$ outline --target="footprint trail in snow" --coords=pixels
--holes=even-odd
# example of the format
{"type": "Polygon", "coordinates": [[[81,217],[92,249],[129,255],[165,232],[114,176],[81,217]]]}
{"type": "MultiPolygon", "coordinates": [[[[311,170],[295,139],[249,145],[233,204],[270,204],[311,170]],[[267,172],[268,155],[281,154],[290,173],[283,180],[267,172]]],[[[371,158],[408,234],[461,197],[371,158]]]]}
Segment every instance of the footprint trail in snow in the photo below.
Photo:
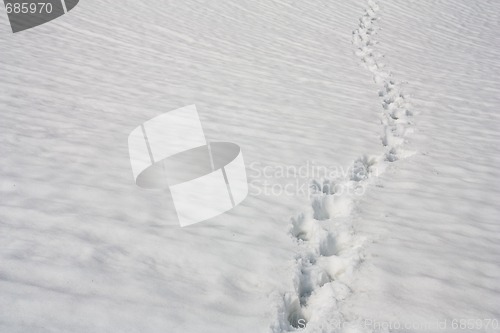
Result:
{"type": "Polygon", "coordinates": [[[381,120],[383,127],[383,133],[381,139],[383,146],[386,147],[385,160],[392,162],[411,155],[413,153],[404,149],[405,141],[406,136],[413,131],[411,104],[408,100],[408,98],[401,90],[402,83],[394,80],[390,71],[385,70],[385,65],[382,61],[384,56],[376,51],[375,46],[377,43],[374,39],[378,29],[375,23],[378,19],[376,14],[380,8],[374,1],[369,1],[369,6],[366,10],[364,15],[360,19],[358,29],[353,32],[352,40],[353,45],[357,47],[356,54],[360,59],[365,68],[369,70],[373,75],[373,79],[379,88],[378,94],[381,100],[383,111],[381,115],[381,120]]]}
{"type": "Polygon", "coordinates": [[[382,128],[381,142],[384,148],[384,152],[373,157],[366,155],[353,162],[345,176],[334,179],[324,179],[314,180],[311,185],[313,190],[310,208],[291,220],[290,232],[298,246],[295,262],[294,290],[283,294],[283,305],[279,308],[278,319],[272,328],[272,332],[286,332],[300,330],[311,332],[333,332],[341,329],[355,326],[357,322],[347,322],[340,310],[341,302],[351,294],[350,283],[360,264],[363,260],[363,245],[366,240],[354,232],[352,211],[374,177],[382,173],[388,164],[414,154],[405,148],[406,138],[413,130],[411,105],[407,96],[401,91],[402,84],[394,80],[391,73],[385,69],[384,58],[375,48],[379,5],[375,2],[370,0],[364,14],[360,19],[357,29],[353,31],[352,42],[356,49],[355,53],[359,58],[364,67],[370,71],[379,90],[378,95],[381,101],[381,112],[380,116],[382,128]]]}

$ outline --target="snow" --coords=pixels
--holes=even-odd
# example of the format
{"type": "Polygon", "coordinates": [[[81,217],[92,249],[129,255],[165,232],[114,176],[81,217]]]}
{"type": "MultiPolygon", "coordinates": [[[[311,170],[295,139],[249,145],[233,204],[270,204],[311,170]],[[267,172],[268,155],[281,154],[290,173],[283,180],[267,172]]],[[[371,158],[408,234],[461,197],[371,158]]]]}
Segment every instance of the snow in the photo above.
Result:
{"type": "MultiPolygon", "coordinates": [[[[365,324],[371,321],[423,324],[447,320],[447,327],[435,331],[450,331],[453,319],[500,319],[500,251],[499,160],[500,52],[498,2],[440,1],[343,2],[339,1],[287,2],[239,1],[119,2],[89,0],[80,2],[69,14],[35,28],[12,35],[6,16],[0,22],[0,332],[320,332],[357,332],[390,331],[365,324]],[[180,229],[169,191],[142,189],[135,185],[128,154],[127,137],[134,128],[157,115],[195,103],[208,141],[232,141],[240,146],[247,168],[250,194],[244,202],[226,214],[180,229]],[[329,175],[311,173],[311,166],[328,167],[329,175]],[[288,192],[264,192],[291,184],[288,192]],[[306,171],[283,175],[283,170],[306,171]]],[[[431,329],[415,328],[408,331],[427,332],[431,329]]]]}
{"type": "MultiPolygon", "coordinates": [[[[404,321],[421,323],[447,319],[449,332],[452,319],[498,318],[500,314],[499,265],[500,261],[499,232],[499,172],[497,166],[499,159],[499,117],[496,111],[500,100],[498,78],[500,74],[498,40],[497,3],[461,3],[441,2],[428,6],[412,3],[394,1],[380,6],[385,15],[380,19],[379,51],[387,56],[386,63],[390,61],[394,76],[407,80],[412,102],[418,113],[415,117],[416,134],[411,138],[418,153],[411,158],[395,164],[376,181],[380,184],[372,188],[359,205],[358,228],[369,235],[377,235],[367,253],[367,265],[362,268],[352,289],[364,289],[344,304],[353,316],[388,321],[404,321]]],[[[482,331],[494,331],[490,328],[482,331]]]]}

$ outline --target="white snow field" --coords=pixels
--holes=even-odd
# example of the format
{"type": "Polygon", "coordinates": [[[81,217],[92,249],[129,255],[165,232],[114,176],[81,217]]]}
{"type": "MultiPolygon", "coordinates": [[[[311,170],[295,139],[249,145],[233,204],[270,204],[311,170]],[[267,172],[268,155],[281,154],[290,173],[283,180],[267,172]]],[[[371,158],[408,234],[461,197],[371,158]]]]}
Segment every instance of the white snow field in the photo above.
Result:
{"type": "Polygon", "coordinates": [[[205,332],[500,332],[500,51],[500,2],[491,0],[293,1],[135,1],[85,0],[62,18],[13,35],[4,8],[0,13],[0,332],[205,332]],[[127,146],[128,134],[143,122],[162,113],[196,103],[208,140],[234,142],[242,148],[251,193],[243,203],[223,215],[181,229],[168,190],[144,190],[134,184],[127,146]]]}

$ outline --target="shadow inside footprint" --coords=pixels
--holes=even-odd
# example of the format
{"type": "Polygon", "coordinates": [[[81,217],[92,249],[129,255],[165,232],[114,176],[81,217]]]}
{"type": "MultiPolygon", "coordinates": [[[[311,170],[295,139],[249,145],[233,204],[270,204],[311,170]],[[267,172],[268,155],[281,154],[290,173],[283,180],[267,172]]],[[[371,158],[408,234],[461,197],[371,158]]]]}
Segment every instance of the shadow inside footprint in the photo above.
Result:
{"type": "Polygon", "coordinates": [[[299,302],[300,301],[296,300],[294,302],[289,305],[287,319],[291,326],[295,328],[305,328],[307,324],[307,319],[306,319],[299,302]]]}
{"type": "Polygon", "coordinates": [[[310,220],[305,217],[304,213],[299,214],[296,218],[292,218],[291,221],[292,226],[290,232],[291,236],[292,235],[299,240],[306,241],[310,240],[313,226],[310,220]]]}
{"type": "Polygon", "coordinates": [[[332,180],[324,179],[323,181],[317,180],[313,180],[311,183],[311,189],[312,189],[314,193],[322,193],[327,195],[331,195],[336,194],[338,190],[339,184],[332,180]]]}
{"type": "Polygon", "coordinates": [[[356,160],[353,165],[351,175],[351,180],[354,181],[358,182],[367,179],[370,175],[372,171],[373,166],[377,163],[375,158],[371,158],[365,155],[364,156],[356,160]]]}
{"type": "Polygon", "coordinates": [[[312,206],[314,214],[313,215],[314,219],[320,221],[329,219],[330,217],[328,210],[326,206],[326,201],[325,203],[324,197],[320,196],[321,197],[314,197],[312,200],[312,206]]]}
{"type": "Polygon", "coordinates": [[[325,238],[321,240],[320,245],[320,255],[327,257],[330,256],[335,255],[338,253],[336,237],[330,233],[328,233],[325,238]]]}

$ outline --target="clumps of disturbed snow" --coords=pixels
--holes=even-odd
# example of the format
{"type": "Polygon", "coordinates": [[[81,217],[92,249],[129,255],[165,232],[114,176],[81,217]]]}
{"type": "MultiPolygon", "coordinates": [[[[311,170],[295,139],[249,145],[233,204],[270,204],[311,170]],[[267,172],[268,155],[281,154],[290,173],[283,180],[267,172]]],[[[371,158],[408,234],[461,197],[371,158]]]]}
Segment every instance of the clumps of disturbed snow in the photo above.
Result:
{"type": "Polygon", "coordinates": [[[396,82],[392,77],[391,72],[385,69],[386,65],[382,63],[383,55],[377,52],[373,47],[378,43],[372,39],[376,34],[378,29],[375,24],[378,19],[377,14],[379,7],[375,1],[369,1],[369,6],[359,21],[359,27],[353,33],[352,40],[353,44],[357,47],[356,54],[360,59],[365,68],[372,73],[374,82],[378,85],[382,108],[380,119],[383,126],[383,132],[381,137],[381,141],[384,147],[386,147],[385,159],[390,163],[413,154],[413,153],[403,148],[406,136],[413,131],[411,118],[413,115],[412,106],[407,95],[401,91],[402,83],[396,82]]]}
{"type": "Polygon", "coordinates": [[[311,329],[325,323],[341,319],[338,303],[347,297],[350,293],[349,283],[356,268],[362,260],[363,255],[361,250],[365,239],[357,235],[353,229],[351,211],[354,206],[357,196],[363,193],[373,174],[376,174],[377,159],[364,156],[354,162],[348,175],[341,178],[330,180],[326,179],[313,181],[311,185],[313,191],[310,208],[306,211],[291,219],[290,233],[298,244],[298,253],[295,258],[296,266],[294,281],[295,290],[283,296],[284,303],[283,310],[287,322],[275,331],[305,328],[311,329]]]}
{"type": "Polygon", "coordinates": [[[381,141],[385,151],[382,155],[375,157],[366,155],[354,161],[350,168],[350,174],[342,178],[314,180],[311,185],[314,192],[311,197],[311,204],[308,210],[291,219],[290,233],[298,244],[298,253],[295,259],[296,267],[294,279],[295,291],[283,294],[283,305],[279,316],[286,319],[279,321],[279,327],[273,327],[274,332],[281,332],[305,328],[309,332],[330,332],[335,329],[351,327],[355,324],[345,320],[340,310],[340,302],[344,300],[351,294],[350,283],[357,268],[363,260],[363,246],[366,239],[356,233],[353,227],[352,211],[357,201],[365,192],[372,179],[384,171],[387,164],[413,154],[404,148],[408,134],[413,131],[411,104],[406,96],[400,89],[401,84],[394,81],[390,72],[384,71],[385,65],[380,62],[383,57],[372,48],[377,43],[372,39],[377,30],[376,26],[378,6],[375,2],[370,0],[364,15],[360,19],[358,28],[353,33],[353,44],[357,47],[356,54],[368,70],[372,73],[374,82],[379,86],[382,109],[380,118],[383,130],[381,141]]]}

